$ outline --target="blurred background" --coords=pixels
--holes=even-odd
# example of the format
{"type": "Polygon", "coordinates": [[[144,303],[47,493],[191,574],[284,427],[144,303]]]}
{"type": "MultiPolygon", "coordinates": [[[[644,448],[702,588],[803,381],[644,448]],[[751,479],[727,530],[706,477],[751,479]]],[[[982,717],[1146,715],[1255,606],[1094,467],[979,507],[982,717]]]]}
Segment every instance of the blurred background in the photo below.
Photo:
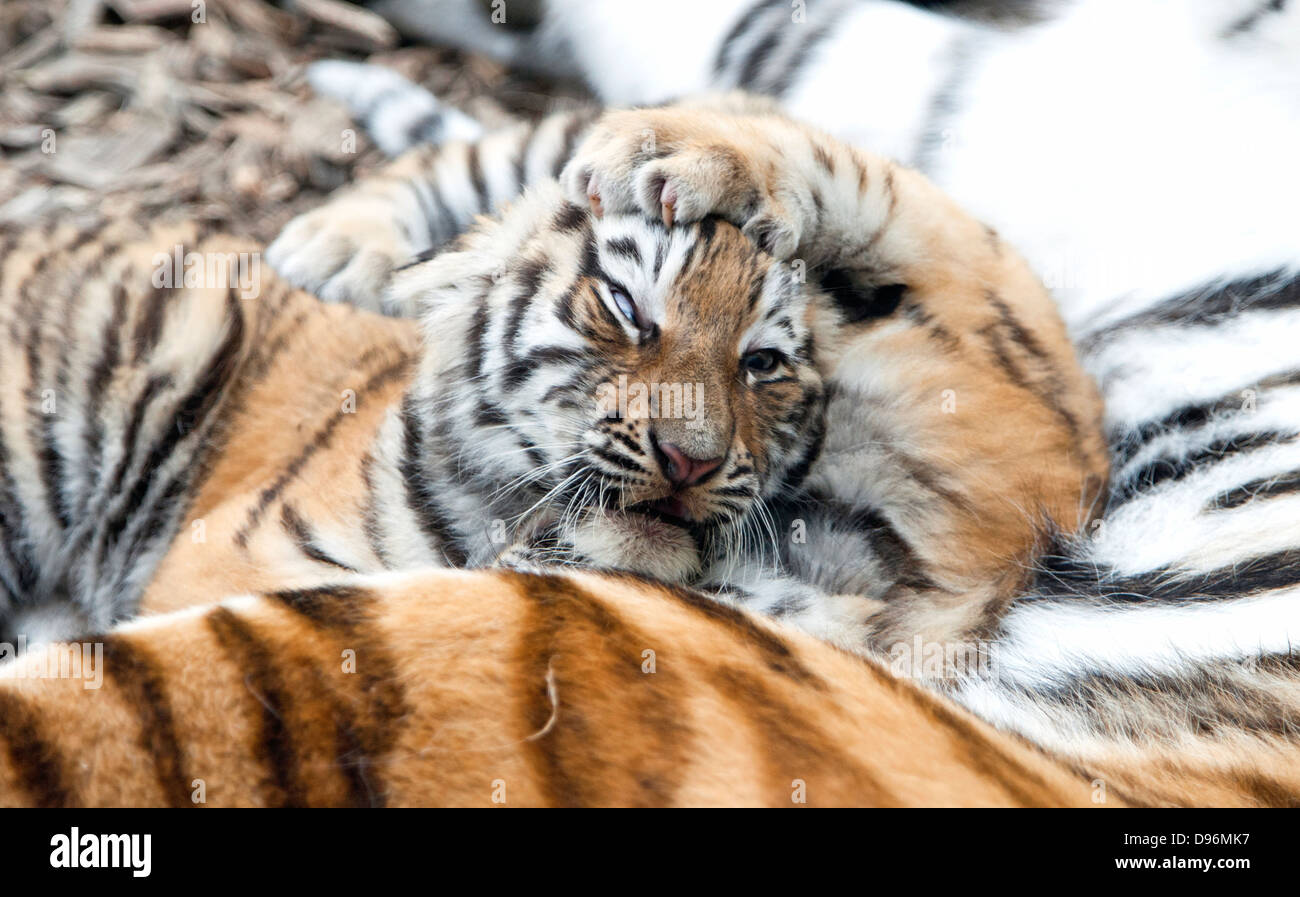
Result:
{"type": "Polygon", "coordinates": [[[516,117],[535,117],[582,96],[576,87],[541,83],[508,72],[498,63],[449,50],[410,45],[379,15],[341,0],[303,0],[282,4],[245,0],[3,0],[0,17],[0,221],[30,223],[55,210],[91,215],[104,211],[201,219],[267,242],[290,217],[314,205],[356,171],[368,170],[384,160],[339,104],[312,96],[303,76],[303,65],[318,58],[368,59],[395,69],[491,125],[516,117]],[[348,151],[340,134],[356,129],[355,151],[348,151]]]}

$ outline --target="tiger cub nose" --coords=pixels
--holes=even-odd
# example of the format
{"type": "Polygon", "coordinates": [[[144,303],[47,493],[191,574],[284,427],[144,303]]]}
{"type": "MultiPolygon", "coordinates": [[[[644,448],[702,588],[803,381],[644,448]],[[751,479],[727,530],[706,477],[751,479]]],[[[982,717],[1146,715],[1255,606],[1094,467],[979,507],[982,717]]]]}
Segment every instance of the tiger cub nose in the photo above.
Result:
{"type": "Polygon", "coordinates": [[[651,432],[651,439],[659,465],[665,477],[676,487],[696,485],[717,469],[723,461],[722,457],[703,459],[691,457],[674,444],[660,441],[651,432]]]}

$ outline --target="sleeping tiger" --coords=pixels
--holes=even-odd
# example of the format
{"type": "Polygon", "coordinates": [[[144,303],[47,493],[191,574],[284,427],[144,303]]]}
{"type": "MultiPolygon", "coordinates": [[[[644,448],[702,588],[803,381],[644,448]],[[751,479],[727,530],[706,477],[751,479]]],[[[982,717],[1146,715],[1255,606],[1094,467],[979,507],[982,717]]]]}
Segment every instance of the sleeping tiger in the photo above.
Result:
{"type": "MultiPolygon", "coordinates": [[[[731,94],[706,97],[669,109],[607,114],[594,128],[583,113],[560,113],[533,127],[486,134],[480,142],[418,147],[390,167],[290,224],[268,252],[277,269],[321,295],[395,313],[416,314],[424,293],[402,260],[431,251],[474,215],[498,207],[524,187],[515,178],[560,170],[570,202],[679,223],[707,222],[718,213],[802,276],[812,277],[832,299],[812,328],[818,368],[827,373],[827,434],[816,436],[798,470],[759,506],[763,530],[716,553],[701,578],[690,564],[669,564],[658,549],[652,566],[593,544],[577,555],[586,563],[631,567],[669,580],[691,582],[744,606],[783,617],[837,644],[883,650],[919,635],[926,643],[979,638],[993,630],[1002,608],[1026,583],[1028,563],[1049,537],[1076,532],[1089,518],[1108,471],[1095,388],[1078,370],[1049,297],[1012,249],[910,171],[851,148],[784,118],[760,98],[731,94]]],[[[485,390],[500,391],[509,381],[483,377],[485,390]]],[[[487,329],[490,343],[511,333],[487,329]]]]}

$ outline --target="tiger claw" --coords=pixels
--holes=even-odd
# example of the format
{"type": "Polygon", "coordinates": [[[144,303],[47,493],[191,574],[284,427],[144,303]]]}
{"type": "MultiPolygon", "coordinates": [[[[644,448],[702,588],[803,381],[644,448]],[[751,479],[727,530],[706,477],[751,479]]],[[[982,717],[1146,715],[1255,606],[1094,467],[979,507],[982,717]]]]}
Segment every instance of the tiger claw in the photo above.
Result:
{"type": "Polygon", "coordinates": [[[671,184],[665,183],[662,189],[660,198],[661,204],[661,217],[666,228],[672,228],[675,218],[675,208],[677,200],[676,190],[671,184]]]}

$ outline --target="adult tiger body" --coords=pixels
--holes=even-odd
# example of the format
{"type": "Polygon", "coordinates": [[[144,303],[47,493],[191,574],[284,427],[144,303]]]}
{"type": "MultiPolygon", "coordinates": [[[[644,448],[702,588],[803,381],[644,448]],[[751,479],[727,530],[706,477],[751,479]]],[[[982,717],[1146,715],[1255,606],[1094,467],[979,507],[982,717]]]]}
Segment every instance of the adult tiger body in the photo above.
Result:
{"type": "Polygon", "coordinates": [[[317,587],[245,597],[137,621],[104,636],[103,686],[89,691],[79,679],[23,679],[21,667],[43,664],[45,648],[18,661],[0,681],[0,806],[328,806],[1015,805],[1094,805],[1091,780],[875,664],[773,622],[725,607],[695,593],[636,578],[582,573],[540,576],[515,572],[417,571],[345,577],[317,587]]]}

